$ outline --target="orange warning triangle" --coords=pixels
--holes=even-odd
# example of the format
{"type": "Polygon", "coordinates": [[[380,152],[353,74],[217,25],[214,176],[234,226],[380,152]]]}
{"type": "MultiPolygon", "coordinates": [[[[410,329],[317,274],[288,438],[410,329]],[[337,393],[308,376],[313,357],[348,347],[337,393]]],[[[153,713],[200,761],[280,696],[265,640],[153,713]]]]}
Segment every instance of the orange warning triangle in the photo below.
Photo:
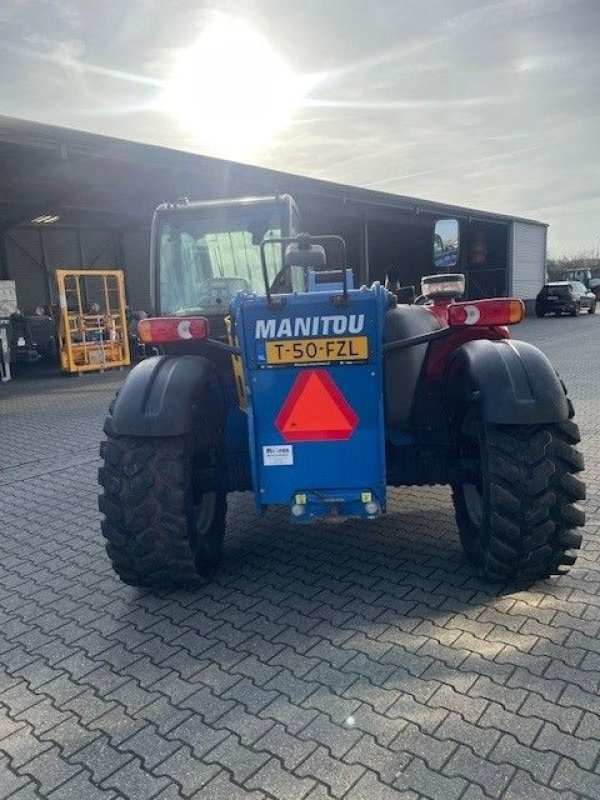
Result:
{"type": "Polygon", "coordinates": [[[276,426],[287,442],[335,440],[347,440],[352,434],[360,420],[326,370],[303,370],[296,380],[275,422],[276,426]]]}

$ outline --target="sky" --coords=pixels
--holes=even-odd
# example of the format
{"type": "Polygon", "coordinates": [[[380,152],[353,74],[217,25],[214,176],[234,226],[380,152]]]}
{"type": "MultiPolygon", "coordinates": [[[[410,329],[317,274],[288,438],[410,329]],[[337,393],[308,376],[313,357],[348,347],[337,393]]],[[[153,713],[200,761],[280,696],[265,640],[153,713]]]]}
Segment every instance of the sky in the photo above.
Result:
{"type": "Polygon", "coordinates": [[[231,159],[338,182],[538,219],[549,223],[549,250],[553,256],[586,252],[600,255],[600,0],[212,0],[3,0],[0,7],[0,113],[231,159]]]}

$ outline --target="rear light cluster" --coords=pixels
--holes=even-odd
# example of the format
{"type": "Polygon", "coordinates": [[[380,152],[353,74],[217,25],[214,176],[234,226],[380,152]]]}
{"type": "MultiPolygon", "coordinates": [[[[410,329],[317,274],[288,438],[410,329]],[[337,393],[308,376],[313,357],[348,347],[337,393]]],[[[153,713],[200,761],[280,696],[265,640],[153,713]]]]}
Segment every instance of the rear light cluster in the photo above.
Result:
{"type": "Polygon", "coordinates": [[[147,318],[140,320],[138,324],[138,337],[144,344],[158,344],[207,339],[209,330],[208,321],[205,317],[195,316],[197,317],[169,317],[147,318]]]}
{"type": "Polygon", "coordinates": [[[525,313],[525,307],[521,299],[507,298],[505,299],[493,299],[454,303],[448,304],[448,323],[450,327],[477,326],[494,326],[515,324],[521,322],[525,313]]]}

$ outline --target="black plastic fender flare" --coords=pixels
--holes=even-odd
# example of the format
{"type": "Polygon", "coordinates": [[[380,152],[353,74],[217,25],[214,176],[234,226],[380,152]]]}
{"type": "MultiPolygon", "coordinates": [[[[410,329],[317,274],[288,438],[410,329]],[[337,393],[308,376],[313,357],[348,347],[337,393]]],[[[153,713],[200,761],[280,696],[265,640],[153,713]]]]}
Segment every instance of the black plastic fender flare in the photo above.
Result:
{"type": "Polygon", "coordinates": [[[550,424],[566,420],[569,416],[569,409],[565,391],[555,370],[546,356],[534,346],[526,342],[510,340],[495,341],[482,339],[468,342],[456,349],[451,357],[444,383],[444,395],[451,412],[457,413],[474,403],[478,406],[482,420],[491,424],[523,425],[550,424]]]}
{"type": "Polygon", "coordinates": [[[112,411],[105,424],[105,431],[117,435],[140,437],[161,437],[191,434],[208,446],[218,441],[225,418],[225,396],[217,371],[211,362],[202,356],[188,355],[173,357],[164,355],[149,358],[137,364],[127,377],[116,398],[112,411]]]}

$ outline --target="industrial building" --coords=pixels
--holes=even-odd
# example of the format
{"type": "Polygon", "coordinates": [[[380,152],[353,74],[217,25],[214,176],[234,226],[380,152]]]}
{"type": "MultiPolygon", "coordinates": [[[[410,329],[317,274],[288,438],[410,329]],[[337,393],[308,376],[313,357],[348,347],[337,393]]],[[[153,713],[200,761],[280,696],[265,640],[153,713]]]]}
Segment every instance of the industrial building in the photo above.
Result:
{"type": "Polygon", "coordinates": [[[346,238],[349,262],[359,283],[382,279],[390,265],[399,266],[405,284],[419,285],[420,276],[432,272],[432,231],[437,218],[455,218],[460,222],[461,270],[467,277],[467,296],[516,295],[530,302],[545,282],[546,225],[541,222],[333,183],[160,147],[0,116],[0,280],[15,280],[20,311],[30,315],[37,306],[52,304],[56,298],[54,275],[56,268],[124,268],[128,301],[133,309],[150,309],[149,254],[150,221],[156,205],[179,198],[208,199],[288,193],[296,199],[308,233],[336,233],[346,238]]]}

